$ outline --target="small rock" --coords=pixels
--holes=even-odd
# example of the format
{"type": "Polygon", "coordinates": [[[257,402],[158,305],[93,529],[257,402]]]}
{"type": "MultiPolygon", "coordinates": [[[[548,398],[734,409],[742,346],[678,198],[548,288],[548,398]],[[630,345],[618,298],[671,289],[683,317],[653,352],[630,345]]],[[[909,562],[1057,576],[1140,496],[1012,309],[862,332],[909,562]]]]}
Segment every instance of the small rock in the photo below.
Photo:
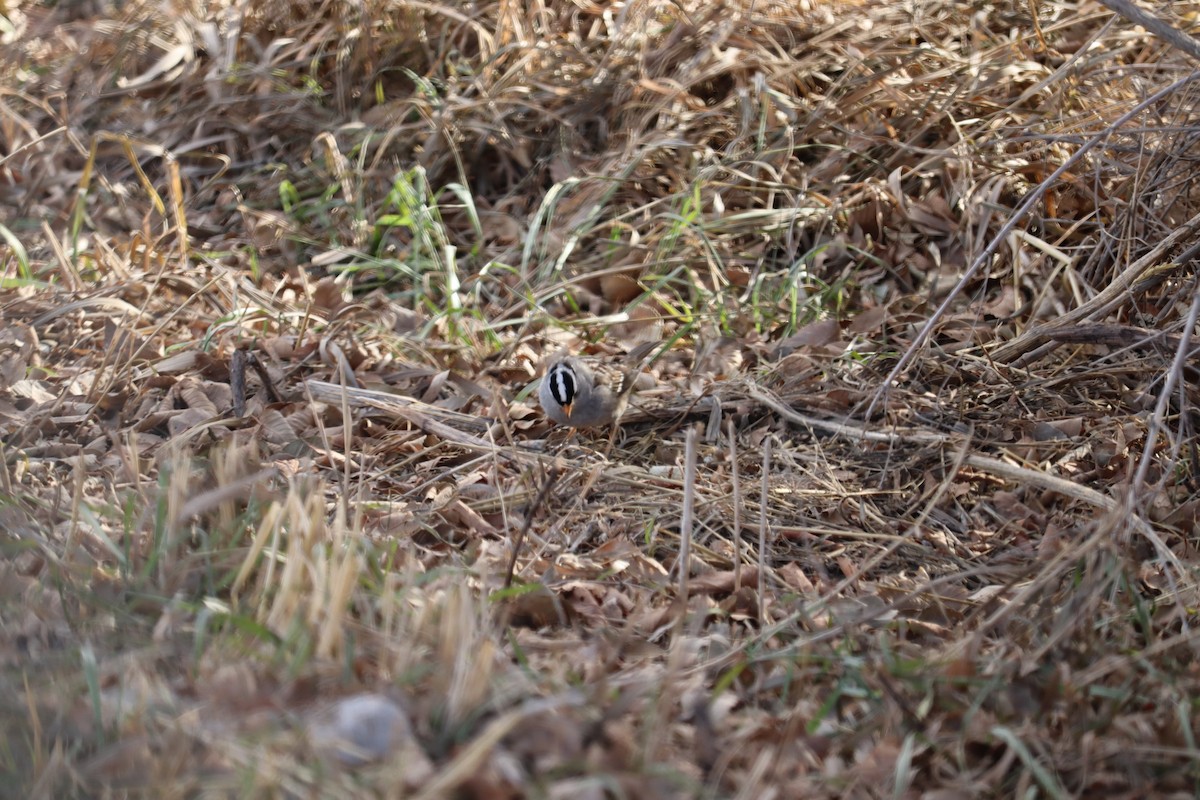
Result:
{"type": "Polygon", "coordinates": [[[385,756],[397,752],[400,746],[412,740],[411,727],[403,711],[395,701],[382,694],[363,694],[344,698],[317,713],[308,726],[312,741],[318,750],[335,758],[346,766],[357,766],[381,759],[385,756]]]}

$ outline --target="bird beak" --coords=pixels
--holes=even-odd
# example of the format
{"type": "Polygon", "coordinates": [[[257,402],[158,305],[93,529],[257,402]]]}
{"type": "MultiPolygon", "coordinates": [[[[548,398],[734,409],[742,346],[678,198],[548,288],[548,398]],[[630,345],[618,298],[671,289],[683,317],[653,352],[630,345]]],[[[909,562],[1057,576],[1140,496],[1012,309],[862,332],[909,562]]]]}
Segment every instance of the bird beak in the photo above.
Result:
{"type": "Polygon", "coordinates": [[[572,403],[567,403],[562,406],[565,416],[569,419],[571,416],[572,403]]]}

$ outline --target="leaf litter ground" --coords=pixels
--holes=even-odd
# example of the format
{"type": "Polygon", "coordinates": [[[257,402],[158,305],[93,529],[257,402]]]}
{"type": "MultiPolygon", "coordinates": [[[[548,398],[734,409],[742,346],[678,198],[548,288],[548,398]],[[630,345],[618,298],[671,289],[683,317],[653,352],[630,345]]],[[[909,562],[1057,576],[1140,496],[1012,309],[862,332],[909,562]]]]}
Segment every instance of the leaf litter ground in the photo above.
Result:
{"type": "MultiPolygon", "coordinates": [[[[5,774],[18,796],[711,797],[1191,796],[1196,789],[1196,471],[1194,381],[1197,93],[1186,57],[1096,3],[636,3],[251,3],[3,6],[0,294],[0,651],[5,774]],[[532,390],[545,360],[563,347],[614,362],[649,342],[660,343],[620,430],[567,433],[543,420],[532,390]]],[[[1193,28],[1200,5],[1174,2],[1154,9],[1172,27],[1193,28]]]]}

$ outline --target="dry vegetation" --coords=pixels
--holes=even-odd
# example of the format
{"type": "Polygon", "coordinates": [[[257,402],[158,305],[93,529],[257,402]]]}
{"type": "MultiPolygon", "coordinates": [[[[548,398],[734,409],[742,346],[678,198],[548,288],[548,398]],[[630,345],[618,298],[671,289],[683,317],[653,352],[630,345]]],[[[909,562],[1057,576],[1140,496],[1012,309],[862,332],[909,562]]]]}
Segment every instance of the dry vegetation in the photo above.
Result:
{"type": "MultiPolygon", "coordinates": [[[[1200,790],[1197,513],[1196,247],[1200,245],[1200,99],[1190,58],[1095,2],[544,1],[127,3],[6,1],[0,53],[0,795],[18,797],[912,798],[1189,796],[1200,790]],[[564,347],[612,360],[657,341],[646,385],[619,430],[568,433],[545,422],[531,393],[544,358],[564,347]]],[[[1200,2],[1148,3],[1146,9],[1185,32],[1200,20],[1200,2]]]]}

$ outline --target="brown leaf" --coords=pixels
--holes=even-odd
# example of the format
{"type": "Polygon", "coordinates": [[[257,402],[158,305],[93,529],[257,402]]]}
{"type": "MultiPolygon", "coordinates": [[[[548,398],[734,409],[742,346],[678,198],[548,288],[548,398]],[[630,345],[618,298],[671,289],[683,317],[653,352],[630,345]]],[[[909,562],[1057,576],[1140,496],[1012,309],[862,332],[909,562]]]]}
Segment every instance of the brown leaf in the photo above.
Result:
{"type": "MultiPolygon", "coordinates": [[[[460,499],[454,498],[445,503],[438,511],[439,515],[459,531],[465,530],[476,536],[488,536],[497,534],[497,530],[491,525],[478,513],[460,499]]],[[[434,500],[434,504],[444,500],[449,489],[443,489],[440,497],[434,500]]]]}
{"type": "Polygon", "coordinates": [[[343,290],[332,277],[325,277],[318,281],[312,292],[312,299],[313,307],[321,311],[326,318],[331,318],[342,308],[346,305],[343,295],[343,290]]]}
{"type": "Polygon", "coordinates": [[[638,271],[615,273],[607,273],[600,278],[600,295],[615,307],[623,305],[633,300],[642,294],[643,290],[636,277],[638,271]]]}
{"type": "Polygon", "coordinates": [[[880,330],[884,322],[888,317],[889,306],[886,304],[876,306],[856,315],[847,326],[847,332],[858,334],[868,334],[880,330]]]}
{"type": "Polygon", "coordinates": [[[801,347],[813,347],[827,345],[840,340],[840,325],[836,319],[826,319],[811,323],[803,327],[791,336],[781,341],[777,347],[776,352],[783,355],[801,347]]]}

